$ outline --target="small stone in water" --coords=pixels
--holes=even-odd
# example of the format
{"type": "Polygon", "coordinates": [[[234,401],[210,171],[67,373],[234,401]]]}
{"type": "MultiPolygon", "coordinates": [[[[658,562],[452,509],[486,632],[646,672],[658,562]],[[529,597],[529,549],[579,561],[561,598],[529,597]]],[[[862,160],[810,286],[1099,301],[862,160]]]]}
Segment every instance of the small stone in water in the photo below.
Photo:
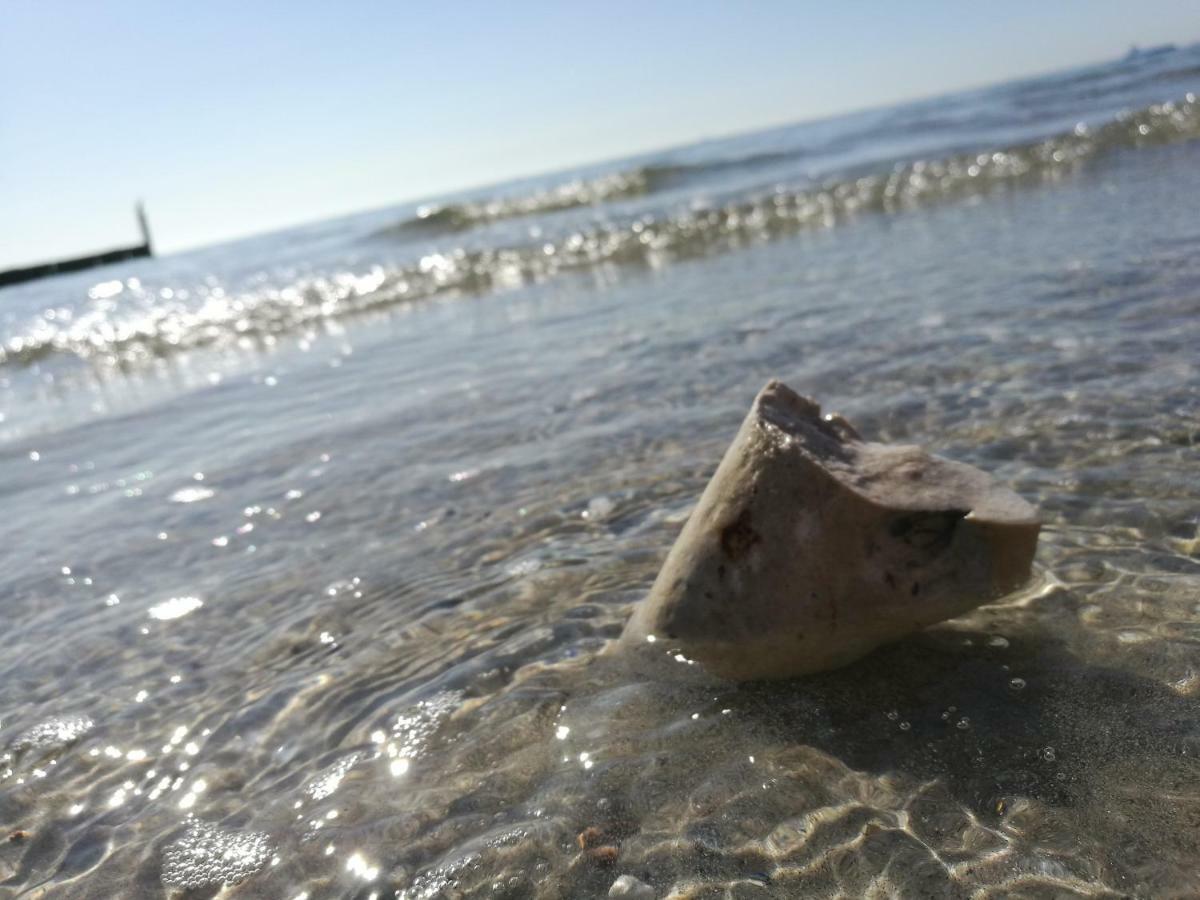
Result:
{"type": "Polygon", "coordinates": [[[608,516],[615,508],[614,502],[607,497],[601,495],[590,500],[587,508],[584,512],[582,517],[586,519],[593,520],[602,519],[608,516]]]}
{"type": "Polygon", "coordinates": [[[1026,683],[1023,678],[1015,677],[1009,680],[1009,686],[1011,690],[1018,691],[1022,690],[1026,687],[1026,683]]]}
{"type": "Polygon", "coordinates": [[[633,876],[625,874],[616,879],[608,892],[608,898],[630,898],[630,900],[654,900],[655,894],[652,887],[633,876]]]}
{"type": "Polygon", "coordinates": [[[576,841],[580,849],[587,850],[598,846],[602,844],[605,838],[604,832],[596,826],[589,826],[577,835],[576,841]]]}
{"type": "Polygon", "coordinates": [[[610,867],[614,865],[619,855],[619,848],[615,846],[609,845],[595,848],[585,851],[585,857],[593,864],[599,867],[606,868],[610,867]]]}

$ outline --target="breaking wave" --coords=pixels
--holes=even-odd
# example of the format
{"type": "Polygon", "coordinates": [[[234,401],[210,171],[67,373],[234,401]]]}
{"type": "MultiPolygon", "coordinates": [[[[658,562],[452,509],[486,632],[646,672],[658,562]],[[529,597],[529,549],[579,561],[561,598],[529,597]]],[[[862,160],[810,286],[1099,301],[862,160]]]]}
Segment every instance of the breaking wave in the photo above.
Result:
{"type": "Polygon", "coordinates": [[[375,232],[372,237],[402,237],[417,233],[432,235],[457,232],[500,220],[543,214],[647,195],[682,184],[691,179],[734,168],[753,168],[796,158],[800,151],[776,151],[731,158],[692,163],[687,162],[651,164],[608,174],[592,179],[576,179],[545,190],[522,196],[495,198],[483,201],[425,205],[418,208],[415,216],[375,232]]]}
{"type": "Polygon", "coordinates": [[[415,216],[376,232],[375,237],[403,236],[415,232],[434,234],[460,231],[498,220],[541,214],[644,195],[654,190],[661,172],[658,167],[649,166],[606,175],[590,180],[576,179],[545,190],[523,196],[496,198],[484,201],[426,205],[419,208],[415,216]]]}
{"type": "Polygon", "coordinates": [[[137,296],[140,286],[120,288],[134,297],[105,297],[84,314],[36,319],[24,334],[9,338],[0,350],[0,365],[25,365],[57,353],[103,363],[126,365],[196,347],[248,345],[322,320],[419,301],[451,292],[479,293],[509,287],[599,265],[641,265],[698,255],[807,228],[826,227],[863,213],[891,213],[957,198],[1055,180],[1110,152],[1200,138],[1200,102],[1190,93],[1182,101],[1156,105],[1122,115],[1092,129],[1084,125],[1048,139],[1005,149],[899,163],[886,170],[803,189],[781,189],[713,207],[645,215],[624,221],[608,221],[555,240],[515,247],[431,253],[408,265],[306,278],[292,284],[233,295],[209,287],[186,299],[137,296]]]}

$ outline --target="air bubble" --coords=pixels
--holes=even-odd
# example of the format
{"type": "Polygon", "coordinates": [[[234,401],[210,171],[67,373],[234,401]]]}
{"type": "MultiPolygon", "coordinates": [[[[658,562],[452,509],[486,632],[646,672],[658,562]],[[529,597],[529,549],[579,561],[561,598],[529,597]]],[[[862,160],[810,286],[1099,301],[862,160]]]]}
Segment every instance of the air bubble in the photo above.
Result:
{"type": "Polygon", "coordinates": [[[16,752],[32,749],[60,748],[78,739],[92,729],[94,725],[93,720],[86,716],[67,716],[65,717],[53,717],[26,730],[14,740],[11,749],[16,752]]]}
{"type": "Polygon", "coordinates": [[[166,847],[163,852],[162,879],[164,883],[189,889],[221,884],[237,884],[256,872],[267,862],[273,851],[266,834],[255,832],[239,832],[223,830],[205,822],[192,821],[183,837],[166,847]]]}

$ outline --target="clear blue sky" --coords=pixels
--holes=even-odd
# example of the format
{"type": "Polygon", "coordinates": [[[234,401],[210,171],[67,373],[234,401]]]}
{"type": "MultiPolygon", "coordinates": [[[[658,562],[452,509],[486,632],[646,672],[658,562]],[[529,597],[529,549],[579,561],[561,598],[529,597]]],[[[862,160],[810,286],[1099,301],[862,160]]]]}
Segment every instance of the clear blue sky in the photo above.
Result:
{"type": "Polygon", "coordinates": [[[145,197],[162,250],[178,249],[473,185],[749,129],[795,121],[1114,57],[1134,43],[1190,42],[1200,37],[1200,8],[1195,0],[1009,0],[1003,3],[921,0],[898,2],[561,2],[265,2],[261,0],[5,0],[0,25],[0,266],[91,250],[134,239],[132,201],[145,197]]]}

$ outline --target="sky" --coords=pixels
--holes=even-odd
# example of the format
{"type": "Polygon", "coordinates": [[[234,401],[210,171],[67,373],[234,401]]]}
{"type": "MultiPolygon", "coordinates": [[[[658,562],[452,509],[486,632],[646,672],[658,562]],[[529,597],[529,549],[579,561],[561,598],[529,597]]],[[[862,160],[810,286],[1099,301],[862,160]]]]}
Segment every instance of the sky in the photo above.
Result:
{"type": "Polygon", "coordinates": [[[1003,3],[965,3],[961,0],[736,2],[427,2],[219,0],[4,0],[0,42],[0,268],[136,242],[133,202],[145,199],[159,249],[169,252],[520,176],[1095,62],[1124,54],[1132,44],[1189,43],[1200,37],[1197,0],[1007,0],[1003,3]]]}

